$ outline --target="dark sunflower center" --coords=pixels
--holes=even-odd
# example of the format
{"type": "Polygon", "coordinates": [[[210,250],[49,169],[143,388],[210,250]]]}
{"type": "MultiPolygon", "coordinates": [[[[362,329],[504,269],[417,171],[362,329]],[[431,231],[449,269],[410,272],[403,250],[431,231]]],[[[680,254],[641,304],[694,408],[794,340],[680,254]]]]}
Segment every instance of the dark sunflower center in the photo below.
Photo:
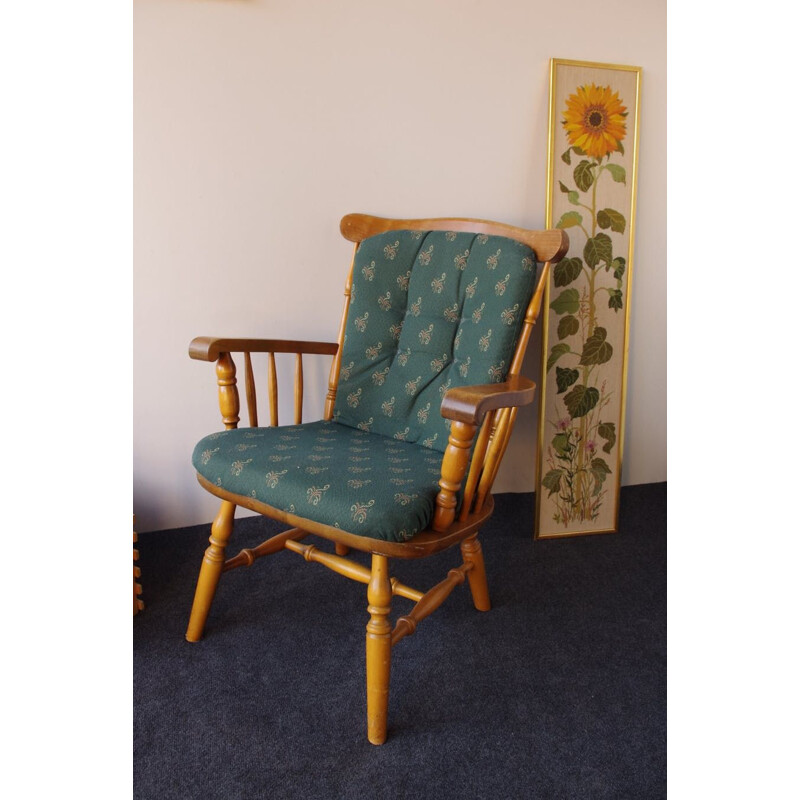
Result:
{"type": "Polygon", "coordinates": [[[588,126],[596,130],[600,129],[604,126],[605,120],[605,116],[599,109],[591,109],[586,116],[586,122],[588,126]]]}

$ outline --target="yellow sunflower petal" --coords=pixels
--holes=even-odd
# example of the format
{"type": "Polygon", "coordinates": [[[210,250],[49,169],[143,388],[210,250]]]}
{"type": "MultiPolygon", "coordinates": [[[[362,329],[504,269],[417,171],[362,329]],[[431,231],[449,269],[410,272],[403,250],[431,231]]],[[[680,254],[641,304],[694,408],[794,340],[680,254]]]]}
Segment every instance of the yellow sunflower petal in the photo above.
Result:
{"type": "Polygon", "coordinates": [[[566,99],[566,108],[562,113],[565,132],[571,145],[579,147],[591,157],[599,159],[619,149],[619,145],[626,135],[625,115],[627,110],[620,100],[618,92],[612,91],[610,86],[602,87],[593,84],[580,86],[566,99]]]}

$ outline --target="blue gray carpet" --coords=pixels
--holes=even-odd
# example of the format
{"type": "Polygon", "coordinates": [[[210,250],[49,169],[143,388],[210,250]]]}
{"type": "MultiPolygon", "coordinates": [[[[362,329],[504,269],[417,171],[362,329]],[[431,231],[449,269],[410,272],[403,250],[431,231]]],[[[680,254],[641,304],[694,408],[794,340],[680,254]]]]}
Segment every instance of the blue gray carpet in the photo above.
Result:
{"type": "MultiPolygon", "coordinates": [[[[209,525],[138,536],[145,610],[134,618],[134,797],[139,800],[291,798],[575,798],[663,798],[666,793],[666,483],[623,488],[618,534],[532,542],[533,494],[497,494],[495,514],[481,534],[493,607],[487,614],[474,611],[467,586],[458,587],[444,605],[393,650],[388,743],[376,748],[366,740],[364,652],[367,589],[287,551],[223,575],[202,642],[189,645],[183,636],[209,525]]],[[[392,561],[394,576],[411,585],[426,590],[460,562],[457,548],[420,562],[392,561]]],[[[281,527],[259,517],[239,519],[229,551],[256,544],[281,527]]],[[[394,599],[393,618],[411,607],[409,600],[394,599]]]]}

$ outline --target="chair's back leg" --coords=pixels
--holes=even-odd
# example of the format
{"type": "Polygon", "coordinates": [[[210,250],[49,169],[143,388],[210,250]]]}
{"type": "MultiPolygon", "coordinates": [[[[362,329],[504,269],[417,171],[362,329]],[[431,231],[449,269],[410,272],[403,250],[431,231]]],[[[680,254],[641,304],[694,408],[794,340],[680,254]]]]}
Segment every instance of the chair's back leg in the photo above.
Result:
{"type": "Polygon", "coordinates": [[[481,546],[476,534],[462,541],[461,550],[465,563],[470,563],[474,566],[467,574],[474,605],[477,610],[488,612],[491,608],[484,560],[481,546]]]}
{"type": "Polygon", "coordinates": [[[367,593],[370,618],[366,630],[367,719],[368,738],[371,743],[379,745],[386,741],[392,642],[391,644],[391,625],[388,618],[391,608],[392,589],[389,574],[388,557],[373,553],[371,575],[367,593]]]}
{"type": "Polygon", "coordinates": [[[225,561],[225,548],[232,533],[236,504],[223,500],[218,514],[212,525],[209,547],[205,551],[201,567],[186,635],[186,639],[191,642],[197,642],[202,636],[205,624],[225,561]]]}

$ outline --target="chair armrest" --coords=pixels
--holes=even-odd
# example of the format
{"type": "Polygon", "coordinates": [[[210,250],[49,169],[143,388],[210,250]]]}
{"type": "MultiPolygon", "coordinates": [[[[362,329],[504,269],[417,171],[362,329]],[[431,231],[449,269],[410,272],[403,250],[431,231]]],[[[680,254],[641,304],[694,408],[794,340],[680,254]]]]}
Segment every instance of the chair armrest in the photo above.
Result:
{"type": "Polygon", "coordinates": [[[478,425],[486,413],[494,409],[527,405],[534,400],[536,383],[522,376],[515,376],[502,383],[485,384],[452,388],[445,393],[441,407],[442,416],[451,420],[478,425]]]}
{"type": "Polygon", "coordinates": [[[335,355],[338,350],[338,343],[288,340],[264,339],[246,339],[203,337],[197,337],[189,344],[189,354],[192,359],[208,361],[216,361],[221,354],[234,352],[287,353],[335,355]]]}
{"type": "MultiPolygon", "coordinates": [[[[452,388],[445,393],[441,408],[442,416],[452,421],[447,447],[443,455],[439,485],[432,526],[435,531],[444,531],[453,523],[460,489],[469,464],[473,440],[478,427],[486,413],[498,409],[525,405],[532,402],[535,392],[535,383],[526,378],[515,376],[502,383],[476,385],[452,388]]],[[[478,461],[482,463],[490,431],[486,427],[476,445],[478,461]]],[[[470,505],[480,469],[480,463],[468,482],[464,503],[470,505]]]]}

